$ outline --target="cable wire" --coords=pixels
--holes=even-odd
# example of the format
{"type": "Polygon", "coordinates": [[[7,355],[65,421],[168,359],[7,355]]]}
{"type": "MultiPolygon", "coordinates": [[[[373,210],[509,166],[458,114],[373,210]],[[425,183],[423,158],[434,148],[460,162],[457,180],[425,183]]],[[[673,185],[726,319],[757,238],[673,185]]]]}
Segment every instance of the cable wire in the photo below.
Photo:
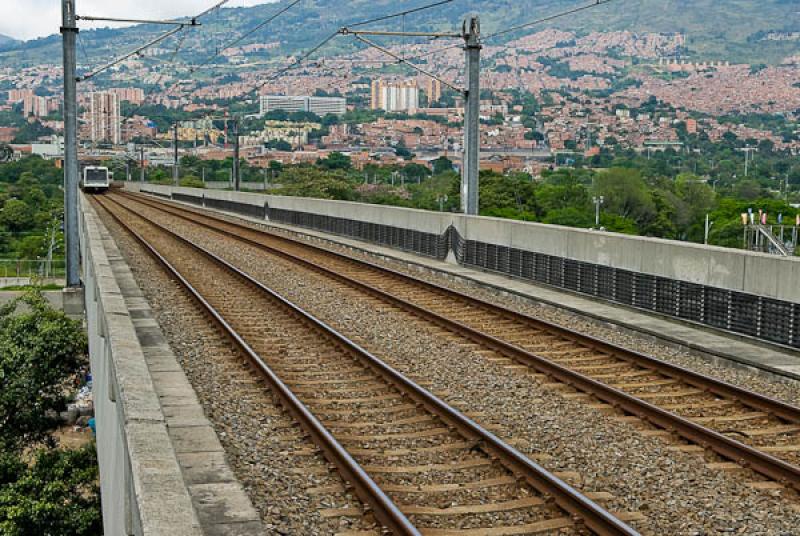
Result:
{"type": "Polygon", "coordinates": [[[244,33],[226,44],[221,48],[217,48],[216,53],[203,60],[200,64],[190,68],[190,73],[194,73],[199,69],[207,66],[210,62],[218,57],[225,51],[235,46],[248,37],[252,35],[260,30],[284,13],[302,1],[303,0],[295,0],[260,23],[252,29],[244,33]]]}
{"type": "Polygon", "coordinates": [[[547,22],[570,15],[594,8],[595,7],[607,4],[614,0],[596,0],[595,2],[581,6],[549,16],[511,27],[506,29],[489,34],[483,37],[483,39],[490,39],[498,36],[507,34],[525,28],[547,22]]]}
{"type": "Polygon", "coordinates": [[[348,25],[348,28],[356,27],[375,23],[394,18],[403,16],[436,7],[450,3],[454,0],[442,0],[440,1],[392,14],[374,18],[348,25]]]}
{"type": "MultiPolygon", "coordinates": [[[[137,107],[125,115],[120,125],[123,126],[140,110],[145,106],[145,104],[157,87],[159,87],[166,73],[166,68],[160,74],[155,83],[146,92],[142,101],[137,107]]],[[[180,37],[169,61],[168,69],[174,67],[178,54],[184,43],[187,34],[185,31],[180,37]]]]}
{"type": "Polygon", "coordinates": [[[291,70],[297,67],[301,64],[316,52],[325,46],[339,34],[339,29],[328,36],[315,46],[289,65],[277,71],[265,79],[248,92],[249,93],[256,92],[268,83],[275,80],[291,70]]]}

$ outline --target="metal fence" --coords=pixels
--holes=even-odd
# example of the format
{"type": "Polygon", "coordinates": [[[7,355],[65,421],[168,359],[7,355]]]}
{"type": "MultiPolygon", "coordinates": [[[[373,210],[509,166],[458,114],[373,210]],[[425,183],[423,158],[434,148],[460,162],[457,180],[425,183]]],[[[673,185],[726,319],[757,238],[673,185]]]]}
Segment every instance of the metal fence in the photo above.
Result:
{"type": "Polygon", "coordinates": [[[49,261],[45,259],[36,259],[32,260],[26,259],[0,259],[0,277],[7,278],[13,277],[22,278],[40,278],[63,277],[65,274],[65,261],[62,259],[56,259],[49,261]]]}

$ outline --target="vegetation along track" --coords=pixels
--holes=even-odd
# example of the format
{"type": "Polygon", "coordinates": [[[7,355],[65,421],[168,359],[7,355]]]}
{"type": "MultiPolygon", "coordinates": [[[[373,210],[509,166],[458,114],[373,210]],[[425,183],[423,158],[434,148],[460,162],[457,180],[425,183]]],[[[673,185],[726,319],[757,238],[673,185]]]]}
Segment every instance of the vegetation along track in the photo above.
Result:
{"type": "MultiPolygon", "coordinates": [[[[755,470],[775,482],[753,482],[755,486],[767,488],[784,484],[800,491],[800,409],[692,371],[481,300],[456,291],[414,278],[406,274],[293,239],[153,198],[127,194],[125,198],[151,207],[277,255],[381,299],[391,305],[430,321],[503,357],[508,358],[612,406],[705,449],[710,449],[729,461],[755,470]]],[[[719,464],[718,468],[731,469],[737,466],[719,464]]]]}
{"type": "Polygon", "coordinates": [[[582,494],[340,334],[219,257],[113,201],[97,198],[98,204],[123,226],[173,274],[222,327],[265,377],[275,393],[384,526],[395,534],[466,535],[496,535],[556,533],[638,534],[620,518],[636,519],[638,514],[621,514],[617,518],[582,494]]]}

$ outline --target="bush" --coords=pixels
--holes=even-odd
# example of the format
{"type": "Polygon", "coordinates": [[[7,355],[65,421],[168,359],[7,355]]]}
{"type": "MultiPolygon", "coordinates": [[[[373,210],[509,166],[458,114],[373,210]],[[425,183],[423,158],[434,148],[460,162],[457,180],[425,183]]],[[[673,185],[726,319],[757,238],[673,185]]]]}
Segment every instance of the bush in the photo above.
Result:
{"type": "Polygon", "coordinates": [[[98,476],[97,456],[93,444],[77,450],[55,449],[37,451],[30,463],[26,463],[22,458],[11,454],[0,454],[0,533],[4,536],[32,536],[36,535],[85,536],[102,534],[102,520],[97,482],[98,476]]]}
{"type": "Polygon", "coordinates": [[[32,291],[0,308],[0,451],[8,452],[19,451],[35,442],[49,439],[49,432],[58,424],[53,414],[65,408],[64,385],[67,379],[77,371],[84,362],[87,349],[87,340],[79,322],[71,320],[63,312],[52,309],[39,291],[32,291]],[[25,307],[21,312],[17,310],[20,305],[25,307]]]}

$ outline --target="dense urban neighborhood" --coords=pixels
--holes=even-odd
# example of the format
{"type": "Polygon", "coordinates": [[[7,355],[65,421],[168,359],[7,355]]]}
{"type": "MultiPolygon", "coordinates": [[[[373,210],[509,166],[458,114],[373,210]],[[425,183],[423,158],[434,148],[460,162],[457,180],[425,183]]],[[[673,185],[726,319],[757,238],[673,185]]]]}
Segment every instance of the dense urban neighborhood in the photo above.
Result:
{"type": "Polygon", "coordinates": [[[0,536],[525,536],[800,535],[800,4],[795,0],[405,0],[1,0],[0,5],[0,536]]]}

